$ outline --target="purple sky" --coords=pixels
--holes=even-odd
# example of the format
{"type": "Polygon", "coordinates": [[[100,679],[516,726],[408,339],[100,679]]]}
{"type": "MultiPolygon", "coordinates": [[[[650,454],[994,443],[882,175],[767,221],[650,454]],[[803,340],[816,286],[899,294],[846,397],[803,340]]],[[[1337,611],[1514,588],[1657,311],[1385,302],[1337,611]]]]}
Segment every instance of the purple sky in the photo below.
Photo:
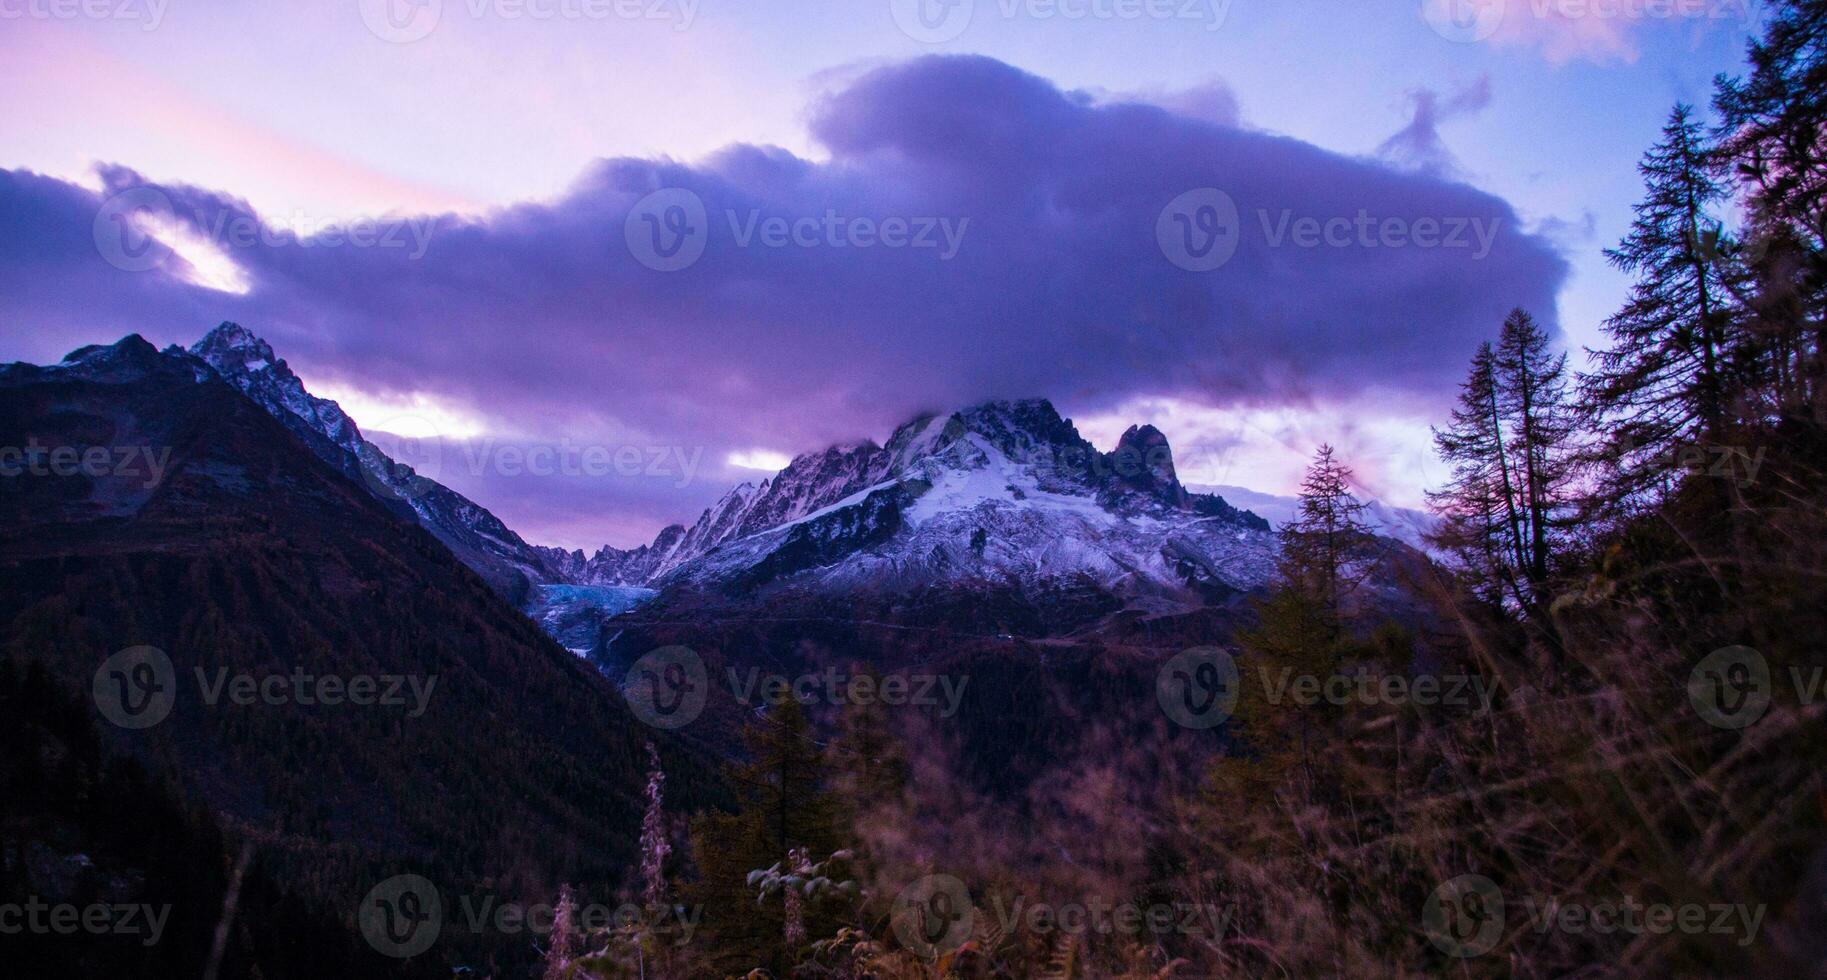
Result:
{"type": "MultiPolygon", "coordinates": [[[[608,65],[580,66],[555,23],[490,22],[489,8],[450,1],[432,36],[406,44],[340,34],[329,58],[347,68],[319,92],[297,89],[290,48],[258,28],[335,33],[348,21],[284,5],[272,14],[172,5],[151,54],[130,25],[0,19],[0,55],[18,55],[23,84],[0,96],[0,137],[19,149],[0,174],[0,358],[42,360],[129,332],[186,345],[221,319],[236,319],[267,338],[317,392],[341,399],[365,427],[441,436],[440,479],[480,500],[532,540],[582,547],[636,543],[790,454],[885,432],[912,415],[998,396],[1046,395],[1104,446],[1129,422],[1153,421],[1170,435],[1186,479],[1286,491],[1316,441],[1339,442],[1375,494],[1411,506],[1440,469],[1426,454],[1426,423],[1441,416],[1472,349],[1517,304],[1586,343],[1618,285],[1593,257],[1635,192],[1628,168],[1689,78],[1668,75],[1697,44],[1724,70],[1745,27],[1509,17],[1472,43],[1452,43],[1411,10],[1386,55],[1477,60],[1443,77],[1371,82],[1387,68],[1335,53],[1353,9],[1292,39],[1291,63],[1330,58],[1332,67],[1261,103],[1266,54],[1196,73],[1183,48],[1283,30],[1240,2],[1220,24],[1054,24],[983,1],[963,36],[927,43],[892,30],[863,62],[823,51],[852,30],[839,9],[787,45],[802,81],[773,89],[706,65],[743,60],[794,17],[737,6],[694,8],[691,27],[626,23],[600,38],[608,65]],[[1533,146],[1494,171],[1495,141],[1451,141],[1454,128],[1486,124],[1514,77],[1515,61],[1541,74],[1540,104],[1588,92],[1585,112],[1503,140],[1561,145],[1564,174],[1539,170],[1533,146]],[[549,448],[553,460],[614,457],[610,472],[527,474],[510,447],[549,448]],[[206,75],[181,56],[239,26],[248,43],[206,75]],[[349,88],[391,76],[400,61],[445,70],[441,86],[349,88]],[[1353,86],[1384,85],[1374,125],[1350,117],[1353,86]],[[1031,47],[1053,31],[1086,57],[1076,69],[1031,47]],[[441,125],[384,133],[384,119],[418,93],[411,112],[441,125]],[[1150,63],[1132,32],[1184,31],[1150,63]],[[200,82],[261,52],[240,76],[199,98],[200,82]],[[560,84],[586,77],[616,82],[609,92],[560,84]],[[525,77],[531,51],[547,55],[545,77],[525,77]],[[1601,100],[1595,77],[1633,79],[1601,100]],[[579,153],[591,141],[624,153],[579,153]]],[[[1544,111],[1539,103],[1509,110],[1517,122],[1544,111]]]]}

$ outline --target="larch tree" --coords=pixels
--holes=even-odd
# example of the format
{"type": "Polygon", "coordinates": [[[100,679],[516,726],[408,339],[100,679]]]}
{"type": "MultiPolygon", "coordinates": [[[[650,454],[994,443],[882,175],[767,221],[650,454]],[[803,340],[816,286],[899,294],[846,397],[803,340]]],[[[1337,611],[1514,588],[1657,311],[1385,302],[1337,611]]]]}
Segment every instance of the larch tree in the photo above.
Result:
{"type": "Polygon", "coordinates": [[[1431,540],[1455,558],[1474,594],[1488,603],[1525,602],[1518,573],[1525,561],[1521,514],[1506,446],[1494,348],[1488,341],[1479,347],[1447,428],[1432,430],[1437,453],[1452,467],[1453,476],[1443,489],[1428,491],[1429,506],[1439,519],[1431,540]]]}
{"type": "Polygon", "coordinates": [[[1336,459],[1331,445],[1320,446],[1302,481],[1296,514],[1280,531],[1282,552],[1279,570],[1287,586],[1318,601],[1328,637],[1340,636],[1343,603],[1359,580],[1349,569],[1353,559],[1360,556],[1363,546],[1373,538],[1364,516],[1367,506],[1351,492],[1352,470],[1336,459]]]}
{"type": "Polygon", "coordinates": [[[1575,480],[1580,453],[1577,422],[1568,391],[1566,355],[1552,351],[1548,333],[1525,311],[1518,309],[1507,315],[1496,344],[1485,343],[1478,349],[1447,428],[1434,430],[1435,447],[1454,472],[1447,486],[1429,493],[1430,505],[1441,521],[1432,538],[1456,558],[1473,591],[1483,599],[1514,607],[1552,634],[1546,611],[1552,590],[1551,583],[1566,553],[1576,497],[1575,480]]]}
{"type": "Polygon", "coordinates": [[[1495,353],[1498,403],[1508,426],[1508,446],[1515,473],[1522,542],[1520,569],[1537,602],[1542,601],[1564,543],[1572,494],[1575,440],[1578,423],[1569,401],[1565,353],[1552,352],[1548,335],[1527,312],[1517,308],[1506,318],[1495,353]]]}
{"type": "Polygon", "coordinates": [[[1713,104],[1719,116],[1715,170],[1744,190],[1743,202],[1756,248],[1743,250],[1751,283],[1752,329],[1759,344],[1758,377],[1772,394],[1770,404],[1780,416],[1827,426],[1827,0],[1778,0],[1771,8],[1763,35],[1749,45],[1750,74],[1742,78],[1719,75],[1713,104]]]}
{"type": "MultiPolygon", "coordinates": [[[[705,929],[714,935],[714,965],[733,972],[739,964],[765,963],[777,976],[787,976],[797,952],[784,946],[784,910],[779,902],[758,906],[746,880],[751,871],[780,863],[795,849],[828,854],[840,849],[841,803],[826,785],[825,747],[818,741],[804,705],[790,692],[772,701],[743,729],[744,761],[730,765],[726,774],[741,798],[735,813],[711,812],[695,819],[691,838],[700,878],[685,890],[688,903],[704,906],[705,929]]],[[[809,910],[808,916],[817,935],[834,933],[837,923],[828,910],[809,910]]]]}
{"type": "Polygon", "coordinates": [[[1687,105],[1675,106],[1659,140],[1638,165],[1646,186],[1629,234],[1605,255],[1615,267],[1636,277],[1626,304],[1603,325],[1611,344],[1593,352],[1594,369],[1580,378],[1584,407],[1596,427],[1609,435],[1600,457],[1607,465],[1599,501],[1609,505],[1632,505],[1663,488],[1670,475],[1667,463],[1685,447],[1719,434],[1730,393],[1725,367],[1732,356],[1734,309],[1724,267],[1716,258],[1717,226],[1710,212],[1725,194],[1711,170],[1711,154],[1702,125],[1687,105]]]}

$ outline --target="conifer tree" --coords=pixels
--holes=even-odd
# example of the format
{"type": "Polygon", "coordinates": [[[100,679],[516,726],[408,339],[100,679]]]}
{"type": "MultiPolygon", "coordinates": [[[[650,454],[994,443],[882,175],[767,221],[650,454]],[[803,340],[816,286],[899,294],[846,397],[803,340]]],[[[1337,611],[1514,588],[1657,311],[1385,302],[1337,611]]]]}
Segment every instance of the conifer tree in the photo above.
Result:
{"type": "Polygon", "coordinates": [[[1349,564],[1373,536],[1363,518],[1367,507],[1351,491],[1352,470],[1335,459],[1333,446],[1321,445],[1308,469],[1301,485],[1297,513],[1280,531],[1282,553],[1278,569],[1287,586],[1317,601],[1327,637],[1338,638],[1342,604],[1359,580],[1349,571],[1349,564]]]}
{"type": "Polygon", "coordinates": [[[1712,174],[1710,152],[1702,126],[1685,103],[1674,107],[1658,144],[1646,153],[1639,166],[1646,188],[1629,235],[1605,254],[1614,266],[1636,278],[1626,305],[1603,325],[1611,345],[1593,353],[1595,369],[1580,379],[1585,406],[1595,425],[1610,436],[1603,457],[1614,467],[1604,475],[1602,501],[1611,504],[1639,504],[1669,475],[1665,463],[1686,446],[1718,434],[1731,393],[1725,366],[1732,357],[1734,307],[1722,267],[1706,244],[1716,227],[1710,211],[1725,193],[1712,174]]]}
{"type": "Polygon", "coordinates": [[[1527,312],[1519,309],[1506,316],[1497,345],[1480,345],[1447,428],[1433,431],[1437,451],[1454,470],[1448,485],[1429,494],[1430,505],[1442,521],[1432,537],[1455,557],[1473,592],[1486,601],[1512,606],[1551,632],[1546,613],[1553,578],[1567,551],[1573,504],[1578,424],[1567,393],[1565,355],[1550,351],[1548,335],[1527,312]]]}
{"type": "MultiPolygon", "coordinates": [[[[834,779],[834,788],[848,809],[854,811],[889,802],[899,797],[907,787],[911,767],[902,744],[891,723],[888,706],[879,699],[860,699],[847,702],[838,716],[836,734],[829,753],[834,779]]],[[[882,675],[872,667],[858,666],[853,669],[858,678],[867,678],[872,689],[880,690],[882,675]]]]}
{"type": "Polygon", "coordinates": [[[1827,425],[1827,3],[1822,0],[1780,0],[1772,5],[1763,36],[1749,44],[1750,75],[1743,78],[1718,76],[1713,106],[1719,112],[1717,170],[1743,187],[1751,226],[1762,247],[1750,251],[1756,262],[1752,274],[1757,316],[1753,324],[1761,346],[1760,377],[1771,386],[1773,407],[1785,417],[1809,419],[1816,426],[1827,425]]]}
{"type": "Polygon", "coordinates": [[[1567,397],[1566,354],[1551,352],[1548,335],[1525,310],[1516,309],[1505,319],[1495,356],[1499,407],[1509,427],[1508,450],[1513,460],[1522,544],[1520,571],[1529,584],[1534,602],[1542,601],[1567,529],[1577,423],[1567,397]]]}
{"type": "Polygon", "coordinates": [[[1437,452],[1453,469],[1453,476],[1444,488],[1427,492],[1430,506],[1439,519],[1432,540],[1456,559],[1475,595],[1487,603],[1524,602],[1518,572],[1525,559],[1516,484],[1506,449],[1495,353],[1488,341],[1479,347],[1447,428],[1432,431],[1437,452]]]}
{"type": "MultiPolygon", "coordinates": [[[[838,802],[825,786],[824,749],[816,739],[802,704],[790,694],[770,704],[744,731],[745,761],[731,766],[727,775],[741,797],[737,813],[708,813],[694,822],[692,840],[700,877],[686,892],[689,903],[704,906],[704,929],[712,935],[715,964],[742,972],[761,962],[779,976],[786,976],[795,952],[784,947],[784,910],[778,902],[758,906],[746,880],[751,871],[783,862],[795,848],[826,855],[842,848],[838,802]]],[[[831,934],[838,924],[809,909],[807,926],[815,936],[831,934]]]]}

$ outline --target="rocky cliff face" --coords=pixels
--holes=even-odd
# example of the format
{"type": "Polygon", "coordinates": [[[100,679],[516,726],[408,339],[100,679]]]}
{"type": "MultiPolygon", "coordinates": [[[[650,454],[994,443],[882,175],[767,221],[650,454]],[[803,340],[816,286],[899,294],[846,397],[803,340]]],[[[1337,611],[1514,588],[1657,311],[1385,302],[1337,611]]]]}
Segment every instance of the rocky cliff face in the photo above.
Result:
{"type": "Polygon", "coordinates": [[[269,412],[322,459],[361,484],[394,511],[421,524],[506,597],[517,603],[527,601],[533,585],[566,578],[552,562],[552,550],[532,547],[485,508],[392,458],[362,434],[357,424],[333,401],[313,396],[268,343],[236,323],[222,323],[187,352],[269,412]]]}

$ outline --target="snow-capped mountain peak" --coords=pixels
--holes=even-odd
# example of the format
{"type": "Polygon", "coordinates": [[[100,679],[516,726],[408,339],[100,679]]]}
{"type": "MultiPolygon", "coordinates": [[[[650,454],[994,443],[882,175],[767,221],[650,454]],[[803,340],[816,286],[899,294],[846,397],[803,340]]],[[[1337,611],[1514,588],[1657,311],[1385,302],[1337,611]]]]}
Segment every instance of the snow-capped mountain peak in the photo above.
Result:
{"type": "Polygon", "coordinates": [[[1103,595],[1094,605],[1107,611],[1129,604],[1194,605],[1261,585],[1271,572],[1276,543],[1266,522],[1213,496],[1191,494],[1178,482],[1166,437],[1151,426],[1132,426],[1109,454],[1096,449],[1045,399],[987,402],[948,414],[919,416],[897,428],[884,443],[854,443],[801,455],[767,482],[735,488],[684,531],[630,552],[601,552],[581,570],[585,582],[726,595],[785,588],[816,595],[902,595],[1011,589],[1038,602],[1048,594],[1103,595]]]}
{"type": "Polygon", "coordinates": [[[226,367],[239,366],[235,373],[250,373],[266,369],[278,360],[271,346],[264,340],[237,323],[223,322],[189,349],[192,354],[205,360],[220,371],[226,367]]]}

